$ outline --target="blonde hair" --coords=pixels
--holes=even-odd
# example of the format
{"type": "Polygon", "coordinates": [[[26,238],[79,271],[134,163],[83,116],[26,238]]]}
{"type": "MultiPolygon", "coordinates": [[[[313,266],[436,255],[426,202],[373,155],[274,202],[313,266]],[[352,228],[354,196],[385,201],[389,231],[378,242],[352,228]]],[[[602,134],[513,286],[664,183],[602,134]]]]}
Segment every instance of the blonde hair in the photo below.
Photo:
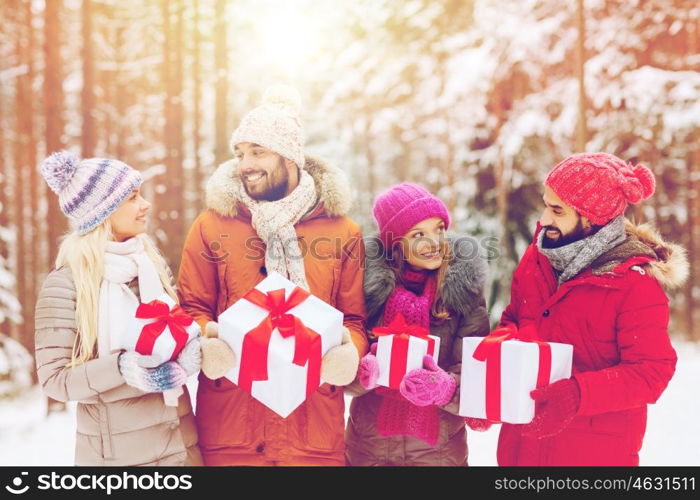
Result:
{"type": "MultiPolygon", "coordinates": [[[[76,290],[76,308],[75,312],[77,333],[73,347],[71,361],[67,366],[76,366],[95,357],[97,340],[99,296],[104,272],[104,257],[107,242],[114,240],[110,222],[106,219],[100,226],[85,234],[73,232],[66,235],[60,245],[55,263],[56,270],[64,265],[70,269],[76,290]]],[[[144,233],[136,236],[143,244],[146,253],[154,263],[164,289],[173,300],[177,301],[177,296],[172,283],[172,276],[164,259],[151,239],[144,233]]]]}

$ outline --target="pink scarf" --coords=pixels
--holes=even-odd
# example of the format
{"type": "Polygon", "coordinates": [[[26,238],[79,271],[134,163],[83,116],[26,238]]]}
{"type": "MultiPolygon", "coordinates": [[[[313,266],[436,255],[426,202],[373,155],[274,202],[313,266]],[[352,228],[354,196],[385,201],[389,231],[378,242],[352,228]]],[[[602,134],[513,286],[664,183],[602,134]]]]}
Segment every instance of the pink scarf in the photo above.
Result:
{"type": "MultiPolygon", "coordinates": [[[[378,387],[375,392],[383,398],[378,412],[376,425],[379,433],[384,437],[397,436],[415,436],[433,447],[437,444],[439,432],[439,411],[436,406],[418,407],[406,400],[399,391],[382,387],[378,387]]],[[[414,271],[406,269],[403,273],[402,278],[408,288],[398,284],[389,297],[385,305],[382,326],[389,324],[397,314],[401,313],[409,324],[415,324],[426,328],[430,327],[431,309],[435,297],[436,285],[436,276],[428,271],[414,271]],[[422,287],[422,293],[417,293],[422,287]]]]}

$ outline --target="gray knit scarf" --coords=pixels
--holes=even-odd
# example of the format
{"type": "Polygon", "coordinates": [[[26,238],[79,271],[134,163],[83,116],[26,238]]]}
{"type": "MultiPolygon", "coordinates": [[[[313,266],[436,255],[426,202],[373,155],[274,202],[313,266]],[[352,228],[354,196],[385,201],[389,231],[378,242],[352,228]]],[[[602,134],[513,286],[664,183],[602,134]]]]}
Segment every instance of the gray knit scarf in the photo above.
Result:
{"type": "Polygon", "coordinates": [[[624,215],[621,215],[604,226],[595,234],[558,248],[543,248],[544,230],[540,232],[537,241],[537,246],[540,252],[547,257],[553,267],[559,274],[558,281],[559,285],[571,279],[577,275],[600,256],[624,242],[626,238],[624,215]]]}

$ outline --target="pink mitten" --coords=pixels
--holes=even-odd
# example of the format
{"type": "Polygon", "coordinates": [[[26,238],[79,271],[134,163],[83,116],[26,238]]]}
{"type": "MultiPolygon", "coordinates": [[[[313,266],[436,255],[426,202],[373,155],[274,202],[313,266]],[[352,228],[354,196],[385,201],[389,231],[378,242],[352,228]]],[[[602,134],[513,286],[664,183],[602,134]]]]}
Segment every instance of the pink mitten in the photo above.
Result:
{"type": "Polygon", "coordinates": [[[370,348],[370,353],[367,354],[361,359],[358,371],[358,378],[362,387],[368,390],[374,389],[378,386],[377,382],[379,375],[379,365],[376,357],[377,343],[373,343],[370,348]]]}
{"type": "Polygon", "coordinates": [[[412,370],[404,376],[399,388],[401,394],[409,401],[416,406],[445,405],[451,400],[457,386],[456,381],[452,376],[439,367],[432,356],[426,355],[423,359],[423,364],[424,368],[412,370]]]}

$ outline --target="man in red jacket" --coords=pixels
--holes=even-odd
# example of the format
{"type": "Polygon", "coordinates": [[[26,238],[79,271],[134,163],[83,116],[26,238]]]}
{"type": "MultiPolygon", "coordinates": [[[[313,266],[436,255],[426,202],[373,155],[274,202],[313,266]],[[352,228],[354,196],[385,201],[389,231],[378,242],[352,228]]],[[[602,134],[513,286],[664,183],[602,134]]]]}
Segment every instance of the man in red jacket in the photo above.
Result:
{"type": "Polygon", "coordinates": [[[679,286],[687,275],[688,266],[683,248],[664,242],[649,225],[634,226],[623,215],[628,203],[634,204],[653,195],[655,183],[652,171],[641,165],[632,166],[612,155],[604,153],[582,153],[570,157],[558,164],[545,179],[544,208],[533,241],[526,251],[513,276],[510,303],[503,314],[500,327],[510,329],[534,329],[541,340],[574,345],[572,377],[532,391],[537,408],[533,422],[523,425],[503,424],[499,438],[498,461],[500,465],[637,465],[646,425],[647,405],[658,400],[674,373],[677,358],[668,336],[669,305],[661,285],[679,286]]]}

